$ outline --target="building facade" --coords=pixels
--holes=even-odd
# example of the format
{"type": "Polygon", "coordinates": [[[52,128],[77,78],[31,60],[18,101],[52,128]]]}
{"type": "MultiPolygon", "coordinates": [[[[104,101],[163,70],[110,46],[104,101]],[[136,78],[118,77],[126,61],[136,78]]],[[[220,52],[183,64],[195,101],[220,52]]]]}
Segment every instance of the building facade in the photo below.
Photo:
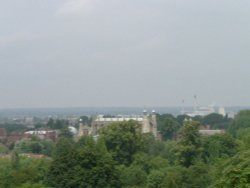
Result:
{"type": "Polygon", "coordinates": [[[80,121],[79,126],[78,137],[84,136],[88,136],[92,135],[91,129],[92,128],[87,125],[83,124],[81,118],[80,121]]]}
{"type": "Polygon", "coordinates": [[[145,111],[144,111],[143,115],[139,116],[119,116],[107,117],[100,115],[98,115],[96,119],[92,122],[90,131],[93,136],[94,136],[98,135],[99,129],[100,129],[103,127],[110,125],[110,124],[120,122],[134,120],[132,121],[137,121],[141,127],[142,134],[143,133],[152,133],[156,138],[157,136],[157,123],[155,110],[154,112],[153,110],[150,114],[145,111]]]}

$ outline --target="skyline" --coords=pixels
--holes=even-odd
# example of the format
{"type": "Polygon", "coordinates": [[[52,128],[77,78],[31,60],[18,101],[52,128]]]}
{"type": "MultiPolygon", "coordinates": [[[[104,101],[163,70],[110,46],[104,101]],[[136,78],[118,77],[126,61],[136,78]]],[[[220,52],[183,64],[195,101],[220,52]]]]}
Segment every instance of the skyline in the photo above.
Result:
{"type": "Polygon", "coordinates": [[[223,0],[219,2],[214,0],[203,2],[196,0],[184,1],[164,0],[146,1],[138,0],[134,1],[130,0],[120,2],[113,0],[76,0],[34,1],[30,0],[24,1],[13,0],[1,2],[0,11],[0,108],[14,108],[93,107],[125,106],[138,107],[151,106],[162,107],[181,106],[184,99],[186,106],[193,106],[193,95],[198,95],[198,104],[207,105],[214,103],[219,106],[248,106],[250,102],[250,90],[247,86],[250,68],[248,51],[250,47],[250,41],[248,35],[250,28],[248,21],[250,14],[249,10],[250,2],[246,0],[238,2],[231,0],[223,0]]]}

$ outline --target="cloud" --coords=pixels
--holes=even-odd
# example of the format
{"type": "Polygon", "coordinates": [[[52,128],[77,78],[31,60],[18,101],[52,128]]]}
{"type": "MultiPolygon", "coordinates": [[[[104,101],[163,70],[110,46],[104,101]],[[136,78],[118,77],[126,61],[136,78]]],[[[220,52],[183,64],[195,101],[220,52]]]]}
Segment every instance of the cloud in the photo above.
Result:
{"type": "Polygon", "coordinates": [[[66,16],[70,15],[77,16],[81,15],[83,13],[89,12],[94,9],[93,8],[96,1],[94,0],[68,0],[68,1],[61,5],[56,12],[56,16],[66,16]]]}

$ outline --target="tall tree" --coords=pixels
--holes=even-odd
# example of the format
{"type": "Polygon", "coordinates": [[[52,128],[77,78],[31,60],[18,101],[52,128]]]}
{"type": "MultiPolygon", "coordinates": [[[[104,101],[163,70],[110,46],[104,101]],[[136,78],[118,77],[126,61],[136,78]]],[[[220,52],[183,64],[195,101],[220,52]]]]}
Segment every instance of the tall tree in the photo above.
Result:
{"type": "Polygon", "coordinates": [[[238,141],[241,141],[242,145],[241,143],[241,147],[240,149],[244,150],[248,150],[250,147],[250,128],[242,128],[244,129],[240,129],[237,131],[236,138],[240,140],[238,141]]]}
{"type": "MultiPolygon", "coordinates": [[[[22,156],[17,156],[15,155],[17,154],[13,155],[11,160],[2,158],[0,160],[0,187],[3,188],[24,187],[28,185],[37,184],[39,183],[40,187],[46,187],[42,185],[47,171],[50,160],[46,159],[38,159],[22,156]]],[[[33,187],[37,187],[39,186],[35,186],[33,187]]]]}
{"type": "Polygon", "coordinates": [[[136,152],[143,151],[145,146],[144,143],[145,140],[142,134],[140,129],[140,125],[137,122],[133,121],[127,121],[129,122],[124,122],[114,123],[109,125],[105,127],[100,131],[100,135],[104,140],[106,144],[108,151],[111,152],[111,153],[113,157],[118,163],[127,165],[131,164],[133,160],[133,156],[136,152]]]}
{"type": "Polygon", "coordinates": [[[195,159],[197,159],[200,155],[202,150],[201,145],[201,135],[200,135],[198,130],[200,125],[200,123],[195,121],[186,121],[184,125],[181,129],[179,133],[178,150],[177,156],[178,154],[179,163],[187,167],[188,167],[194,163],[195,159]]]}
{"type": "Polygon", "coordinates": [[[141,166],[137,165],[131,165],[128,167],[127,167],[123,165],[120,168],[121,175],[120,180],[121,178],[122,187],[145,187],[146,180],[147,176],[146,172],[143,170],[141,166]]]}
{"type": "Polygon", "coordinates": [[[48,172],[47,179],[48,184],[53,187],[66,187],[70,188],[79,187],[120,187],[119,178],[119,173],[116,169],[113,160],[111,156],[108,152],[103,141],[98,139],[97,143],[91,138],[88,139],[85,144],[75,148],[66,154],[58,157],[53,160],[48,172]]]}
{"type": "Polygon", "coordinates": [[[239,153],[232,158],[226,161],[223,165],[218,168],[218,172],[216,175],[215,179],[216,179],[215,183],[212,187],[219,188],[246,188],[250,187],[250,157],[249,159],[250,154],[250,150],[239,153]]]}
{"type": "Polygon", "coordinates": [[[208,159],[213,161],[218,159],[219,158],[223,158],[232,157],[237,151],[238,145],[236,141],[230,134],[226,133],[227,134],[219,134],[203,138],[203,144],[205,159],[208,159]]]}
{"type": "Polygon", "coordinates": [[[180,127],[181,127],[179,123],[172,118],[166,118],[158,124],[158,127],[161,133],[164,140],[171,139],[175,138],[176,136],[176,134],[180,127]]]}
{"type": "Polygon", "coordinates": [[[73,133],[71,132],[70,131],[67,125],[64,126],[64,127],[60,129],[59,137],[69,138],[72,139],[73,137],[73,133]]]}
{"type": "Polygon", "coordinates": [[[241,111],[237,114],[235,118],[231,124],[229,128],[230,133],[232,133],[235,137],[237,130],[244,128],[250,128],[250,110],[243,110],[241,111]]]}
{"type": "Polygon", "coordinates": [[[176,121],[181,125],[183,125],[185,121],[183,120],[191,118],[187,115],[183,114],[181,115],[179,115],[176,117],[176,121]]]}
{"type": "Polygon", "coordinates": [[[150,188],[160,188],[164,187],[162,185],[164,178],[165,175],[162,171],[158,170],[152,170],[148,176],[147,181],[147,187],[150,188]]]}

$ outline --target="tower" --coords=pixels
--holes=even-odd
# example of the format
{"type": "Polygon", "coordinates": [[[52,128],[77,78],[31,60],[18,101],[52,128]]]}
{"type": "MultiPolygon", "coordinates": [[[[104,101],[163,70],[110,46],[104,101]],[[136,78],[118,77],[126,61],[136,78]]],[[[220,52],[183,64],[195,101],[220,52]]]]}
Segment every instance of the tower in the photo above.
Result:
{"type": "Polygon", "coordinates": [[[78,136],[80,137],[84,135],[83,130],[83,126],[82,119],[80,119],[79,122],[79,131],[78,136]]]}
{"type": "Polygon", "coordinates": [[[157,137],[157,120],[155,110],[154,111],[153,109],[151,114],[148,114],[146,110],[144,110],[143,115],[142,129],[142,133],[151,133],[155,136],[153,137],[157,137]]]}
{"type": "Polygon", "coordinates": [[[219,107],[218,113],[224,117],[226,116],[226,112],[224,107],[220,106],[222,107],[219,107]]]}
{"type": "Polygon", "coordinates": [[[194,112],[197,112],[197,97],[198,96],[194,95],[194,104],[193,108],[194,112]]]}
{"type": "Polygon", "coordinates": [[[142,133],[146,133],[150,132],[150,124],[148,114],[146,110],[143,111],[143,116],[142,129],[142,133]]]}
{"type": "Polygon", "coordinates": [[[150,131],[155,137],[156,139],[157,135],[157,119],[155,110],[152,110],[151,118],[150,127],[150,131]]]}
{"type": "Polygon", "coordinates": [[[84,125],[82,121],[82,119],[80,119],[79,122],[79,131],[78,135],[79,137],[83,136],[87,136],[91,134],[91,130],[89,126],[88,128],[88,125],[84,125]]]}

